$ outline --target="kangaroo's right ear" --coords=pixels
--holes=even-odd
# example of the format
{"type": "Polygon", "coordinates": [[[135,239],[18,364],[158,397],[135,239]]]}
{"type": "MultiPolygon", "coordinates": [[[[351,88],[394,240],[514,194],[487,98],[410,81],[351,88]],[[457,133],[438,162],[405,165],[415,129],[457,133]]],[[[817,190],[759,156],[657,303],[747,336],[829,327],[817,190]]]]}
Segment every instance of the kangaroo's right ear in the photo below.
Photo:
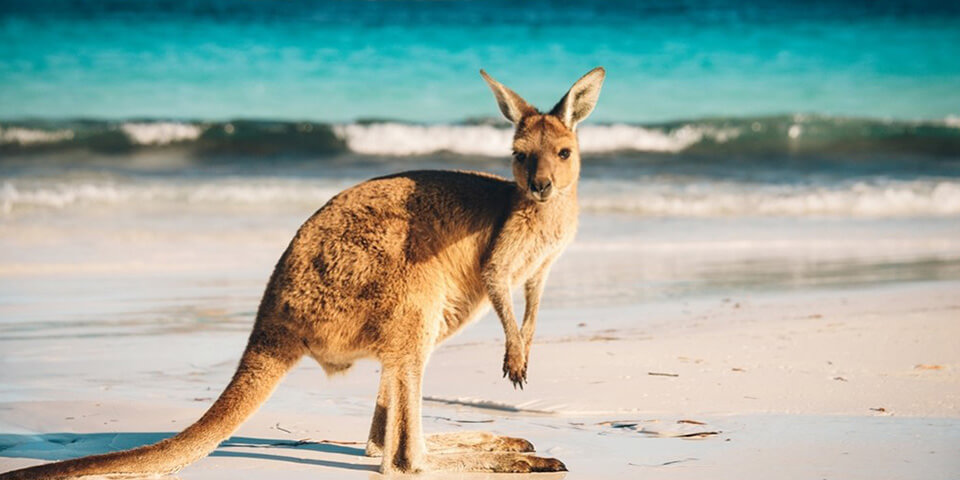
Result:
{"type": "Polygon", "coordinates": [[[601,67],[597,67],[586,74],[576,82],[550,113],[558,117],[569,129],[574,130],[579,122],[585,119],[593,110],[599,95],[605,75],[605,70],[601,67]]]}
{"type": "Polygon", "coordinates": [[[481,69],[480,73],[491,89],[504,116],[513,123],[516,124],[525,116],[538,114],[537,110],[516,93],[489,76],[485,71],[481,69]]]}

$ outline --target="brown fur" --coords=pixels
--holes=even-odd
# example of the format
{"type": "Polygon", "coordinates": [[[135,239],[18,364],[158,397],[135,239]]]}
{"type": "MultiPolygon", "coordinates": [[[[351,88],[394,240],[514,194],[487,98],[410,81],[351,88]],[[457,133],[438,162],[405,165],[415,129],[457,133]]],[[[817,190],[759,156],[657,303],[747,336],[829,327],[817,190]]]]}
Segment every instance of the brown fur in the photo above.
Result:
{"type": "Polygon", "coordinates": [[[577,222],[577,183],[580,165],[575,126],[591,111],[604,76],[601,68],[584,75],[550,114],[542,115],[513,92],[483,73],[505,116],[517,125],[513,147],[518,155],[513,164],[515,182],[478,172],[415,171],[374,179],[340,193],[303,224],[280,259],[266,288],[248,345],[232,382],[199,421],[171,439],[131,450],[43,465],[1,474],[0,479],[59,479],[86,475],[171,473],[208,454],[264,402],[285,373],[305,354],[315,358],[328,374],[346,371],[356,359],[372,357],[383,363],[382,376],[367,449],[369,455],[383,455],[382,472],[415,472],[425,470],[515,472],[565,470],[561,461],[524,454],[534,449],[528,441],[474,431],[423,437],[420,417],[422,374],[432,349],[476,317],[489,301],[500,317],[507,340],[503,371],[517,387],[524,384],[540,296],[551,265],[575,234],[577,222]],[[518,328],[510,297],[511,286],[523,283],[526,303],[523,325],[518,328]],[[551,190],[533,191],[531,185],[549,185],[551,190]],[[570,97],[589,100],[587,105],[570,97]]]}

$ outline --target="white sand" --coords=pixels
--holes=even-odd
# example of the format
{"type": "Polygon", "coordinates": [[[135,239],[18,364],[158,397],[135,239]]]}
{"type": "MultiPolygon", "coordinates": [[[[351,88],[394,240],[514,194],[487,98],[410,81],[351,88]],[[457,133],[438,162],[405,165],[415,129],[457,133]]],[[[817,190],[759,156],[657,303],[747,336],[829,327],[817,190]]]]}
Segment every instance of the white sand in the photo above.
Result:
{"type": "MultiPolygon", "coordinates": [[[[495,321],[487,317],[468,335],[456,338],[435,354],[426,374],[424,424],[428,432],[478,428],[531,439],[542,454],[561,458],[571,470],[566,478],[901,478],[944,479],[960,477],[960,283],[937,282],[730,297],[709,297],[641,306],[544,311],[525,391],[516,391],[499,375],[502,350],[495,321]],[[670,438],[700,432],[719,432],[698,438],[670,438]]],[[[247,332],[214,328],[209,331],[81,338],[1,339],[0,470],[138,445],[182,428],[198,417],[230,376],[247,332]]],[[[362,363],[346,376],[326,380],[317,366],[306,361],[290,375],[267,405],[214,455],[180,472],[183,479],[286,478],[369,478],[377,461],[360,456],[362,445],[292,444],[301,439],[364,442],[376,386],[376,364],[362,363]]]]}

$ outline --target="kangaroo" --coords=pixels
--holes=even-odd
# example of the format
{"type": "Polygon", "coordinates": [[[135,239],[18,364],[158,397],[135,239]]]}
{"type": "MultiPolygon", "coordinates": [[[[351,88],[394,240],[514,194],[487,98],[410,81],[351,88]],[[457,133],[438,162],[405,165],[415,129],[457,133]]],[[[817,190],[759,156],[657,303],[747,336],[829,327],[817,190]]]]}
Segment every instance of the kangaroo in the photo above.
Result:
{"type": "Polygon", "coordinates": [[[520,389],[524,385],[541,295],[550,267],[573,238],[578,224],[577,186],[581,164],[575,127],[593,111],[606,71],[598,67],[579,79],[553,109],[545,115],[481,70],[504,116],[515,125],[512,168],[515,181],[477,172],[413,171],[369,180],[336,195],[301,226],[275,267],[261,301],[251,335],[231,382],[204,415],[181,433],[153,445],[26,468],[0,475],[0,479],[58,479],[94,475],[168,475],[209,454],[265,402],[285,374],[305,355],[316,359],[328,375],[346,371],[358,358],[373,357],[383,365],[366,455],[381,456],[382,473],[410,473],[426,471],[495,472],[566,471],[560,460],[529,455],[534,446],[526,440],[480,432],[460,432],[423,436],[421,414],[421,379],[432,350],[492,305],[506,334],[503,374],[520,389]],[[526,305],[522,325],[518,327],[511,299],[511,286],[523,283],[526,305]]]}

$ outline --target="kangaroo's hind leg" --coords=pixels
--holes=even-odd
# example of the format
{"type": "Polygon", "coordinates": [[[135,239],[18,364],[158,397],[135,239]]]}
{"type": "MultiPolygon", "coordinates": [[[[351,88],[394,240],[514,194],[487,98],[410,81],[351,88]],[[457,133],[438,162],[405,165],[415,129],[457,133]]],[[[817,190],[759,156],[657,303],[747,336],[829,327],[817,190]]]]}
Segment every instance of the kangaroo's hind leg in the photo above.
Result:
{"type": "MultiPolygon", "coordinates": [[[[382,473],[412,473],[427,470],[438,471],[487,472],[514,473],[566,471],[564,464],[556,459],[538,457],[518,452],[490,452],[432,453],[428,455],[425,438],[422,434],[421,404],[422,392],[422,379],[427,356],[426,352],[403,352],[402,357],[385,361],[381,380],[386,397],[383,447],[381,469],[382,473]]],[[[371,429],[376,430],[376,425],[371,429]]]]}
{"type": "MultiPolygon", "coordinates": [[[[384,430],[381,471],[385,473],[397,472],[402,473],[413,473],[423,471],[426,465],[426,448],[422,430],[421,414],[422,376],[427,354],[420,352],[404,352],[401,358],[384,361],[381,384],[386,383],[386,416],[384,430]]],[[[376,423],[372,429],[376,429],[376,423]]]]}
{"type": "MultiPolygon", "coordinates": [[[[476,431],[464,431],[433,434],[426,437],[425,441],[428,453],[485,452],[534,452],[534,447],[529,441],[519,438],[500,436],[488,432],[476,431]]],[[[386,427],[387,405],[389,401],[388,375],[381,375],[381,379],[366,449],[366,456],[377,457],[382,455],[386,427]]]]}
{"type": "Polygon", "coordinates": [[[385,371],[381,374],[378,393],[366,449],[365,454],[371,457],[377,457],[382,455],[385,436],[387,416],[387,406],[389,402],[389,377],[385,371]]]}

